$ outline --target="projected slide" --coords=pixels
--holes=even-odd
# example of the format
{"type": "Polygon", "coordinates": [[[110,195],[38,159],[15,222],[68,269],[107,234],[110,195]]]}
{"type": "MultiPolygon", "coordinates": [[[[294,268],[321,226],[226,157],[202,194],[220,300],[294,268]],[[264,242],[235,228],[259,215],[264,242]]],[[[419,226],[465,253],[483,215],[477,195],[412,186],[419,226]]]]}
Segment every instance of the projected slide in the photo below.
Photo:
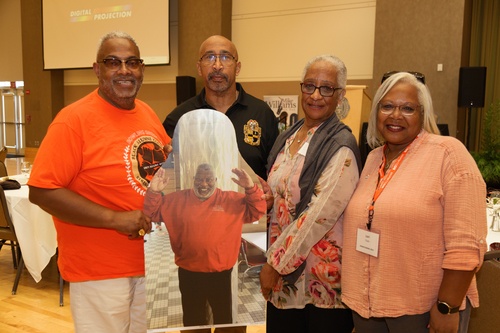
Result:
{"type": "Polygon", "coordinates": [[[169,2],[162,0],[127,0],[123,1],[115,0],[95,0],[79,1],[57,0],[43,0],[43,29],[44,69],[53,69],[90,68],[95,60],[98,42],[103,35],[111,31],[120,30],[129,33],[136,41],[140,47],[141,55],[146,65],[161,64],[166,64],[170,63],[169,46],[169,2]]]}

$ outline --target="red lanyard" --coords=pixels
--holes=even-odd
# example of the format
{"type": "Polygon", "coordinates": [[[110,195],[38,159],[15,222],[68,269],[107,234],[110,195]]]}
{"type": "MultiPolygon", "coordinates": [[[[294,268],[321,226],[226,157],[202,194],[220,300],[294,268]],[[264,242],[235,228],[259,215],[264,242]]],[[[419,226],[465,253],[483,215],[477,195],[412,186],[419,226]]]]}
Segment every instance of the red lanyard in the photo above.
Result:
{"type": "Polygon", "coordinates": [[[411,143],[404,149],[404,150],[396,160],[393,166],[389,168],[387,174],[384,173],[384,167],[386,162],[385,153],[387,146],[384,147],[383,154],[383,160],[379,168],[378,175],[378,182],[374,194],[372,198],[372,202],[369,207],[368,216],[367,229],[370,231],[374,213],[374,206],[376,201],[379,197],[390,181],[400,166],[402,162],[406,155],[411,143]]]}

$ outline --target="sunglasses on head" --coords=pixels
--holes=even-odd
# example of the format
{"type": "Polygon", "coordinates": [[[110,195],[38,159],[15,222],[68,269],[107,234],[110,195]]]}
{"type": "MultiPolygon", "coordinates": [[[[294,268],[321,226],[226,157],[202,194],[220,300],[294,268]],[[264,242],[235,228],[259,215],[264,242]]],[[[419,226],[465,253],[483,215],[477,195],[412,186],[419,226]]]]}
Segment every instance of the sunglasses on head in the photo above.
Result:
{"type": "MultiPolygon", "coordinates": [[[[424,84],[425,84],[425,75],[419,72],[406,71],[406,73],[412,74],[417,80],[424,84]]],[[[386,72],[383,76],[381,80],[381,83],[383,83],[386,79],[395,74],[403,72],[401,71],[389,71],[391,72],[386,72]]]]}

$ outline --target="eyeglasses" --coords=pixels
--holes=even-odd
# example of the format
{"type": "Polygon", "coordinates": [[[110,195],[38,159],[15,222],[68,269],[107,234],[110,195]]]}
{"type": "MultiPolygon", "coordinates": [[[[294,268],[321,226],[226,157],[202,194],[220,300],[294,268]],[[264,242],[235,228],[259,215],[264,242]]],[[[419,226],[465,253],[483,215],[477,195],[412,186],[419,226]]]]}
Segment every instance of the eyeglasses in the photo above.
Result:
{"type": "Polygon", "coordinates": [[[228,53],[224,53],[220,54],[209,53],[202,56],[199,60],[203,65],[207,66],[212,65],[216,62],[217,58],[219,59],[220,63],[221,63],[226,66],[230,66],[234,64],[235,61],[236,63],[236,58],[232,55],[228,53]]]}
{"type": "Polygon", "coordinates": [[[311,95],[315,93],[316,89],[318,89],[321,96],[325,97],[329,97],[333,96],[336,90],[340,90],[344,88],[336,88],[329,86],[315,86],[314,84],[308,83],[300,83],[302,92],[311,95]]]}
{"type": "Polygon", "coordinates": [[[379,103],[378,106],[379,111],[383,114],[388,115],[392,114],[396,109],[400,109],[399,110],[403,116],[412,116],[416,111],[420,111],[424,109],[422,105],[416,105],[411,103],[407,103],[402,105],[396,105],[389,103],[379,103]]]}
{"type": "MultiPolygon", "coordinates": [[[[419,81],[424,84],[425,84],[425,75],[419,72],[415,72],[409,71],[405,73],[407,73],[411,74],[419,81]]],[[[386,72],[383,76],[381,80],[381,83],[383,83],[386,79],[395,74],[400,73],[402,72],[400,71],[389,71],[391,72],[386,72]]]]}
{"type": "Polygon", "coordinates": [[[135,58],[124,59],[112,58],[105,58],[100,61],[97,61],[97,63],[102,63],[104,64],[106,68],[113,70],[118,70],[122,65],[122,63],[125,63],[126,68],[130,69],[131,70],[135,70],[139,68],[143,63],[143,59],[135,58]]]}

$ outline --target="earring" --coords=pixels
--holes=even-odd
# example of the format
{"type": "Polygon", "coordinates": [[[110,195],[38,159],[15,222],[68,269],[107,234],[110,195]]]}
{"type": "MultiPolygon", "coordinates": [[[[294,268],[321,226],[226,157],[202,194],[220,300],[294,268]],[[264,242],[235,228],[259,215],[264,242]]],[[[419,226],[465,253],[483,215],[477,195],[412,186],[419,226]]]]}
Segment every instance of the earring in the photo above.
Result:
{"type": "Polygon", "coordinates": [[[344,96],[337,106],[335,111],[337,115],[337,117],[341,120],[347,117],[348,114],[350,110],[350,106],[348,100],[344,96]]]}

